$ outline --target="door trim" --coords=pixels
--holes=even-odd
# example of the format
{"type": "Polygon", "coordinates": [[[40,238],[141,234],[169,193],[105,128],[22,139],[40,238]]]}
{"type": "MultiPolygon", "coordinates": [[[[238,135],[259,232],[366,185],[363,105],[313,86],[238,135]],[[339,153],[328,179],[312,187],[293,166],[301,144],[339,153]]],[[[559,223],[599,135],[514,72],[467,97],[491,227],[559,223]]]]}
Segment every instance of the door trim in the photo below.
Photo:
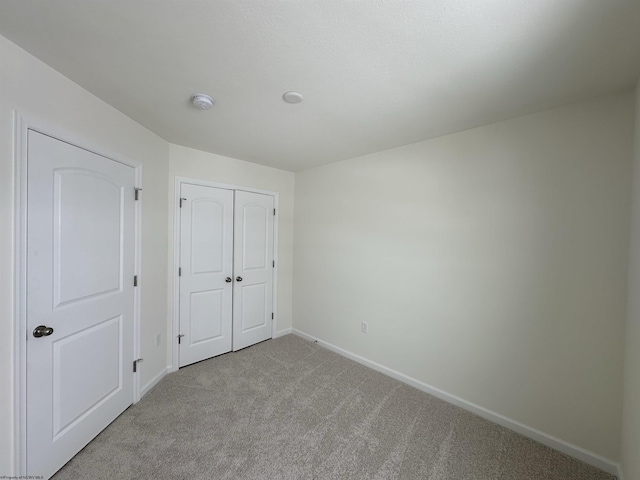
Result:
{"type": "MultiPolygon", "coordinates": [[[[27,441],[26,402],[26,368],[27,358],[26,351],[27,333],[26,324],[27,298],[27,244],[27,152],[28,130],[35,131],[90,152],[134,168],[136,188],[142,188],[142,163],[88,141],[82,137],[43,120],[25,115],[16,110],[14,116],[14,258],[13,343],[14,347],[13,358],[13,442],[14,476],[25,476],[27,471],[26,459],[27,441]]],[[[143,197],[135,204],[134,251],[135,272],[141,279],[141,218],[143,197]]],[[[140,341],[141,291],[143,286],[134,289],[134,310],[133,314],[134,330],[133,338],[134,358],[140,357],[140,341]]],[[[133,403],[139,402],[140,396],[140,375],[134,375],[133,396],[133,403]]]]}
{"type": "MultiPolygon", "coordinates": [[[[173,373],[179,369],[177,336],[179,332],[179,294],[180,296],[178,269],[180,265],[180,192],[182,184],[190,184],[229,190],[239,190],[253,193],[269,195],[274,197],[274,208],[279,212],[279,196],[278,192],[237,185],[179,176],[176,176],[174,182],[174,201],[173,224],[174,239],[173,244],[173,267],[170,272],[173,279],[172,310],[172,320],[171,342],[167,342],[172,351],[172,365],[168,371],[173,373]]],[[[272,338],[276,338],[278,316],[277,307],[277,282],[279,262],[278,257],[278,230],[279,214],[276,214],[274,220],[274,256],[275,266],[272,273],[273,283],[273,309],[274,317],[271,330],[272,338]]]]}

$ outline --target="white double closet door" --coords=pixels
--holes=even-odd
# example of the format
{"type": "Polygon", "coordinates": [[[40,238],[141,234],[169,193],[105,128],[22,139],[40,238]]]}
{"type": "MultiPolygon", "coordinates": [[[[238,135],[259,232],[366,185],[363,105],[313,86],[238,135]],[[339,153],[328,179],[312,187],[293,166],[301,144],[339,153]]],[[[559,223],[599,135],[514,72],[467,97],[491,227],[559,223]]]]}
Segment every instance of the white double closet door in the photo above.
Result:
{"type": "Polygon", "coordinates": [[[254,344],[272,337],[274,249],[274,197],[270,195],[184,183],[180,183],[180,198],[179,337],[179,366],[183,366],[254,344]]]}

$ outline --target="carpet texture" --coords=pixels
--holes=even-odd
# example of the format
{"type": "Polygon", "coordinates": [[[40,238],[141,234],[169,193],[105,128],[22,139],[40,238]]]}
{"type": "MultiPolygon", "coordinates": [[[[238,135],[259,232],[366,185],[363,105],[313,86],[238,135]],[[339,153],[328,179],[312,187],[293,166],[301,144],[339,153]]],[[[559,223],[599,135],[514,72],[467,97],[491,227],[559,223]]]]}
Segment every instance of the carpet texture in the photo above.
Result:
{"type": "Polygon", "coordinates": [[[614,477],[515,433],[300,338],[289,335],[187,367],[167,376],[137,404],[129,408],[54,476],[54,480],[79,479],[364,479],[495,480],[610,480],[614,477]]]}

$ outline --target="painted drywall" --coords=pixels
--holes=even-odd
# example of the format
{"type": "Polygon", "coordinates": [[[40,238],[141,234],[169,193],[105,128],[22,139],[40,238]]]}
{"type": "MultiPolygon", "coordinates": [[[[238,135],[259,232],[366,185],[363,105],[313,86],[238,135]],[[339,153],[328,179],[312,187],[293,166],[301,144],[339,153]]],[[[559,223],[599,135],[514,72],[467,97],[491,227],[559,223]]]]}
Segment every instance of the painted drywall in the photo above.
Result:
{"type": "Polygon", "coordinates": [[[90,143],[143,163],[142,277],[141,328],[143,340],[142,345],[141,384],[144,385],[160,371],[166,368],[166,342],[156,348],[152,339],[156,331],[164,332],[167,319],[166,295],[167,259],[167,216],[168,196],[167,185],[169,144],[157,136],[114,109],[4,38],[0,38],[0,226],[0,329],[3,333],[0,337],[0,443],[0,475],[15,475],[13,435],[14,359],[14,270],[13,266],[14,216],[14,109],[37,121],[43,121],[90,143]]]}
{"type": "Polygon", "coordinates": [[[640,478],[640,405],[640,81],[636,89],[635,146],[633,168],[633,194],[631,228],[627,315],[625,342],[624,377],[624,399],[622,433],[622,468],[625,479],[631,480],[640,478]]]}
{"type": "MultiPolygon", "coordinates": [[[[293,226],[294,174],[287,171],[255,164],[172,144],[170,146],[169,183],[170,197],[174,199],[175,177],[184,177],[278,192],[279,196],[278,217],[278,245],[277,310],[276,327],[279,332],[286,331],[292,327],[293,226]]],[[[173,265],[173,230],[169,239],[169,251],[170,265],[173,265]]],[[[173,229],[174,216],[173,199],[169,213],[169,222],[173,229]]],[[[173,291],[174,273],[172,269],[169,274],[169,290],[173,291]]]]}
{"type": "Polygon", "coordinates": [[[0,31],[73,79],[173,143],[296,171],[532,112],[621,88],[632,88],[640,71],[640,2],[633,0],[375,0],[269,1],[247,0],[219,1],[81,1],[0,0],[0,31]],[[189,93],[203,89],[217,98],[213,113],[198,115],[185,108],[189,93]],[[300,90],[306,101],[292,108],[279,97],[289,88],[300,90]]]}
{"type": "Polygon", "coordinates": [[[626,297],[634,110],[633,93],[627,92],[518,118],[302,172],[296,173],[294,259],[294,328],[480,406],[615,461],[620,458],[623,346],[626,297]],[[368,322],[368,334],[360,333],[362,320],[368,322]]]}

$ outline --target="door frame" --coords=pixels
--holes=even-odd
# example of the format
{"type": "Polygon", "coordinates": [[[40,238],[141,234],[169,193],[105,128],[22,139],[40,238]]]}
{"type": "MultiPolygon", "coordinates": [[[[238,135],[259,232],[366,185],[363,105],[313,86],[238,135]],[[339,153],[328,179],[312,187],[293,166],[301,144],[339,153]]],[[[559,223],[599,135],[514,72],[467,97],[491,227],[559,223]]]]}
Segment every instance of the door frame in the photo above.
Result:
{"type": "Polygon", "coordinates": [[[172,365],[169,371],[174,372],[179,369],[177,336],[179,332],[179,303],[180,289],[178,271],[180,264],[180,249],[181,245],[180,230],[181,213],[180,208],[180,193],[182,184],[188,184],[230,190],[237,190],[273,196],[276,213],[274,220],[273,258],[276,263],[272,273],[273,289],[273,311],[274,315],[271,332],[272,338],[276,338],[278,314],[277,309],[277,280],[279,263],[278,258],[279,193],[278,192],[237,185],[180,176],[176,176],[174,182],[174,203],[173,226],[174,233],[173,250],[173,267],[170,273],[173,277],[172,318],[171,342],[167,342],[172,351],[172,365]]]}
{"type": "MultiPolygon", "coordinates": [[[[27,447],[26,389],[27,339],[26,317],[27,309],[27,198],[28,181],[27,176],[28,130],[34,131],[133,168],[135,177],[135,188],[142,188],[142,163],[93,143],[80,136],[41,119],[26,115],[16,110],[14,115],[14,268],[13,337],[14,350],[13,355],[13,412],[14,464],[17,476],[26,475],[27,467],[26,453],[27,447]]],[[[134,251],[135,274],[142,280],[141,249],[141,234],[142,196],[139,201],[135,202],[134,251]]],[[[141,292],[144,282],[134,290],[133,335],[133,358],[140,357],[140,340],[141,292]]],[[[140,399],[140,374],[134,374],[132,403],[137,403],[140,399]]]]}

